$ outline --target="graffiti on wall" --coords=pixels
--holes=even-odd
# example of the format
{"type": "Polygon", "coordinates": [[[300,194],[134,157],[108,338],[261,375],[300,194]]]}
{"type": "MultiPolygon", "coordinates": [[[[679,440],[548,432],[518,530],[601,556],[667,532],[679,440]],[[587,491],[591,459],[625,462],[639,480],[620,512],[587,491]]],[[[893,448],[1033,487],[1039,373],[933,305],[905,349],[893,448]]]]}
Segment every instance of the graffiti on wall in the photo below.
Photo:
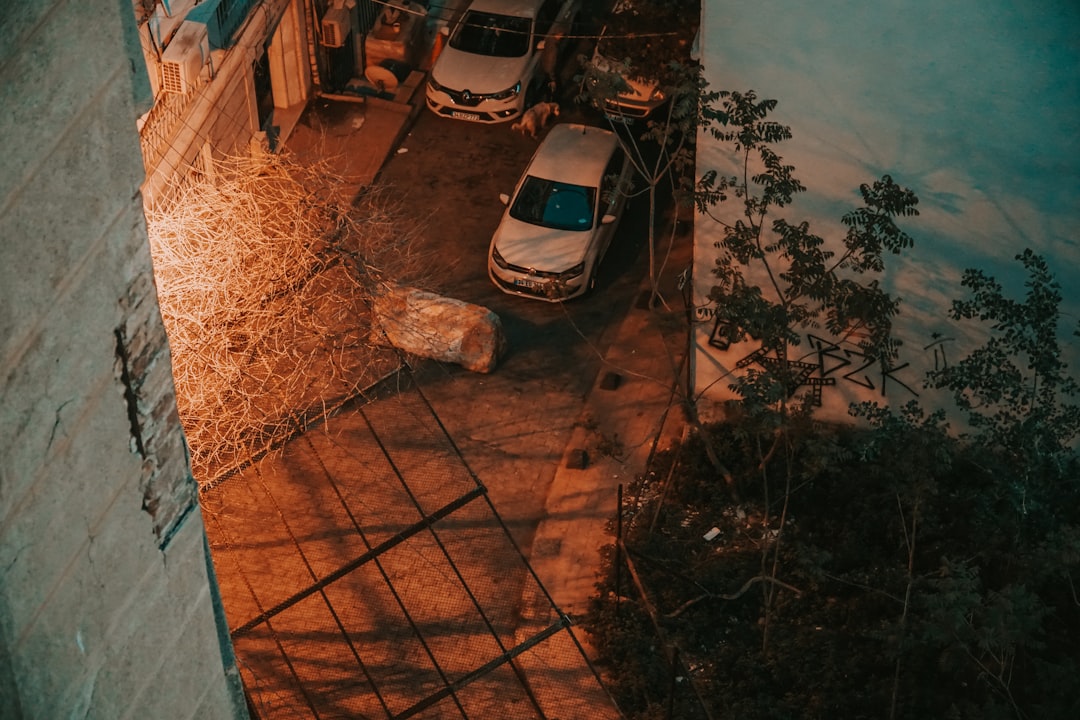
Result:
{"type": "Polygon", "coordinates": [[[883,363],[876,359],[861,352],[857,346],[845,343],[838,343],[831,340],[808,334],[807,339],[817,358],[819,369],[823,377],[838,376],[844,381],[852,383],[871,391],[879,390],[882,397],[887,396],[890,385],[908,392],[915,398],[920,394],[911,386],[915,381],[904,382],[901,372],[910,367],[910,362],[904,362],[894,365],[883,363]]]}
{"type": "MultiPolygon", "coordinates": [[[[792,395],[801,388],[808,388],[813,404],[820,406],[823,388],[848,383],[869,391],[879,393],[881,397],[898,394],[918,397],[916,373],[910,361],[899,361],[893,364],[882,363],[878,359],[863,353],[856,343],[829,339],[808,332],[806,338],[809,352],[796,359],[787,361],[788,372],[792,374],[791,391],[792,395]]],[[[780,370],[781,356],[777,349],[760,343],[757,348],[736,361],[735,368],[742,369],[753,366],[776,373],[780,370]]],[[[923,347],[923,351],[932,358],[925,369],[941,370],[948,365],[945,348],[953,340],[934,333],[932,343],[923,347]]],[[[726,321],[716,318],[710,335],[709,345],[723,352],[731,349],[732,326],[726,321]]]]}

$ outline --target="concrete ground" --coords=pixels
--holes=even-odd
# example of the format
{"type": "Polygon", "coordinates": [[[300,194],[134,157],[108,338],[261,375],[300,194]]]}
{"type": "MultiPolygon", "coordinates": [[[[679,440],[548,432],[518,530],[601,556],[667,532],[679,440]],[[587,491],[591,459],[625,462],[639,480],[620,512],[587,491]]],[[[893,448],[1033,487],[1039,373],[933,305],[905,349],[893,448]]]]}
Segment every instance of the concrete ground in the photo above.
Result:
{"type": "MultiPolygon", "coordinates": [[[[570,616],[583,614],[594,589],[602,545],[613,542],[606,526],[615,518],[617,486],[630,483],[643,471],[651,451],[668,447],[682,434],[680,379],[686,377],[686,310],[680,275],[690,265],[691,237],[687,231],[675,239],[660,271],[658,287],[663,302],[650,309],[645,306],[651,287],[647,277],[642,280],[638,296],[613,325],[614,334],[597,374],[586,396],[548,493],[543,515],[532,544],[531,564],[559,607],[570,616]]],[[[376,107],[367,109],[367,116],[377,120],[359,125],[352,133],[326,132],[327,141],[348,137],[352,163],[359,167],[380,167],[395,153],[407,127],[400,130],[394,120],[409,115],[376,107]],[[358,158],[358,147],[372,157],[358,158]]],[[[493,403],[486,406],[492,417],[484,426],[495,427],[522,418],[522,409],[493,403]],[[500,418],[501,412],[514,416],[500,418]]],[[[413,100],[414,112],[423,112],[422,86],[413,100]]],[[[349,126],[348,117],[329,120],[330,127],[349,126]]],[[[455,413],[453,403],[439,404],[441,413],[455,413]]],[[[486,474],[498,474],[498,468],[486,464],[486,474]]],[[[514,403],[531,402],[528,398],[518,397],[514,403]]],[[[477,425],[448,421],[448,425],[477,425]]],[[[321,112],[320,126],[328,121],[321,112]]]]}
{"type": "MultiPolygon", "coordinates": [[[[381,542],[410,530],[403,500],[388,500],[397,470],[381,469],[365,433],[373,432],[366,411],[345,415],[216,489],[204,505],[230,627],[250,626],[235,638],[247,686],[255,684],[265,717],[286,709],[301,713],[314,702],[291,683],[260,675],[278,653],[290,654],[295,678],[320,677],[319,697],[334,699],[334,712],[356,717],[362,704],[391,687],[384,700],[398,713],[427,688],[437,690],[440,662],[448,674],[467,672],[471,662],[498,654],[469,623],[469,602],[438,587],[462,567],[505,647],[533,647],[518,659],[544,708],[539,717],[609,717],[611,710],[567,639],[555,646],[536,640],[583,614],[595,590],[603,546],[611,543],[618,489],[643,472],[652,450],[668,448],[683,432],[678,383],[686,376],[687,324],[680,275],[690,264],[690,235],[676,237],[657,283],[664,302],[647,308],[650,283],[644,279],[635,298],[614,317],[600,347],[600,366],[577,404],[557,403],[558,418],[535,410],[544,403],[523,393],[467,403],[455,402],[453,392],[484,393],[484,377],[443,375],[430,408],[441,427],[470,429],[462,457],[481,482],[505,472],[520,475],[520,463],[557,463],[557,468],[533,468],[546,486],[544,507],[531,509],[538,520],[532,533],[514,533],[527,566],[489,535],[503,521],[483,509],[447,518],[453,527],[442,530],[448,550],[441,550],[412,535],[401,547],[413,547],[408,558],[388,554],[380,570],[406,586],[398,605],[422,608],[415,622],[431,640],[432,648],[397,645],[386,633],[402,622],[390,597],[374,599],[379,582],[366,583],[360,568],[259,625],[251,623],[343,567],[355,564],[381,542]],[[365,638],[363,647],[380,659],[365,682],[332,669],[350,664],[330,637],[337,632],[365,638]],[[560,443],[501,471],[499,456],[509,462],[517,452],[498,449],[509,426],[521,437],[560,443]],[[336,620],[331,623],[315,601],[319,596],[336,620]],[[417,558],[423,558],[432,575],[417,571],[417,558]],[[290,651],[281,637],[303,642],[290,651]],[[547,698],[544,687],[563,688],[547,698]],[[486,451],[473,460],[471,447],[486,451]],[[247,568],[230,577],[228,568],[247,568]]],[[[423,108],[422,76],[402,85],[394,99],[315,98],[283,144],[300,159],[323,162],[346,181],[341,192],[352,195],[376,181],[423,108]]],[[[408,430],[393,419],[381,436],[394,438],[385,448],[413,484],[433,472],[424,511],[454,503],[453,484],[467,498],[471,484],[443,448],[424,440],[431,427],[408,430]]],[[[467,687],[483,698],[457,700],[473,708],[494,702],[504,717],[534,717],[525,698],[509,693],[494,675],[467,687]]],[[[569,636],[593,656],[580,628],[569,636]]],[[[423,717],[443,717],[437,706],[423,717]]]]}

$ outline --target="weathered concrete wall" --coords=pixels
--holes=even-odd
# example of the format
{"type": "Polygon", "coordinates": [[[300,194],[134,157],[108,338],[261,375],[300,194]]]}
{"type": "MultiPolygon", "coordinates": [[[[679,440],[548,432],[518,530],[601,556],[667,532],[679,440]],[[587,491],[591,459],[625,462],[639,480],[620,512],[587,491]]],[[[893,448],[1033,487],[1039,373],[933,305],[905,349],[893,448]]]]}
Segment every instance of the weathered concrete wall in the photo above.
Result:
{"type": "MultiPolygon", "coordinates": [[[[1014,256],[1029,247],[1047,258],[1064,292],[1060,338],[1065,358],[1075,369],[1080,361],[1080,345],[1070,335],[1080,311],[1080,206],[1075,189],[1080,182],[1080,140],[1075,127],[1080,105],[1080,2],[1017,3],[1010,0],[914,0],[900,4],[826,0],[809,4],[770,0],[740,4],[737,12],[720,0],[702,0],[701,59],[712,90],[756,91],[759,98],[779,101],[769,119],[791,127],[794,137],[774,148],[808,188],[793,203],[769,216],[797,224],[805,220],[831,251],[843,251],[843,214],[862,204],[858,188],[887,174],[919,196],[919,217],[901,217],[897,224],[912,237],[915,246],[901,256],[886,254],[882,288],[902,300],[894,329],[904,344],[893,367],[887,370],[861,356],[854,344],[807,331],[793,357],[821,366],[818,375],[837,384],[822,388],[825,405],[816,417],[849,423],[848,402],[874,401],[898,406],[917,398],[924,408],[947,408],[954,430],[962,423],[948,395],[922,388],[926,372],[958,360],[986,340],[978,324],[953,322],[947,314],[953,300],[967,296],[960,283],[964,269],[977,268],[995,277],[1014,298],[1023,298],[1025,276],[1014,256]]],[[[711,415],[706,405],[729,398],[730,373],[757,348],[748,342],[725,351],[709,344],[712,322],[705,299],[715,280],[716,242],[743,206],[733,199],[711,211],[721,222],[697,215],[694,269],[698,321],[693,359],[702,417],[711,415]]],[[[731,148],[702,133],[697,144],[696,172],[717,170],[723,175],[739,166],[731,148]]]]}
{"type": "Polygon", "coordinates": [[[175,405],[168,350],[155,296],[139,188],[143,172],[134,120],[149,100],[143,66],[127,56],[134,37],[131,0],[52,0],[0,3],[0,132],[5,143],[0,169],[0,718],[234,718],[247,716],[208,566],[204,532],[175,405]]]}

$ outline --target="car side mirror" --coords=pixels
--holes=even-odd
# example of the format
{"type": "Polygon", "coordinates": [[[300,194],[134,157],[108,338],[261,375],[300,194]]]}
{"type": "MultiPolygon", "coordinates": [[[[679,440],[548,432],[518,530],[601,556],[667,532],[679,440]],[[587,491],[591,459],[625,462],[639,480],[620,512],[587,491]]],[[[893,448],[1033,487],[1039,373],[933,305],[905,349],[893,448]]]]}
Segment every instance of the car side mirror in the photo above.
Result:
{"type": "Polygon", "coordinates": [[[439,29],[439,34],[444,36],[448,36],[450,34],[450,30],[448,25],[442,25],[439,29]]]}
{"type": "Polygon", "coordinates": [[[616,216],[612,214],[605,214],[601,220],[601,224],[610,224],[616,220],[616,216]]]}
{"type": "Polygon", "coordinates": [[[509,195],[502,192],[499,196],[500,201],[505,205],[509,205],[509,195]]]}
{"type": "Polygon", "coordinates": [[[536,47],[537,51],[541,51],[544,49],[545,45],[545,41],[546,40],[542,39],[537,42],[537,43],[536,47]]]}

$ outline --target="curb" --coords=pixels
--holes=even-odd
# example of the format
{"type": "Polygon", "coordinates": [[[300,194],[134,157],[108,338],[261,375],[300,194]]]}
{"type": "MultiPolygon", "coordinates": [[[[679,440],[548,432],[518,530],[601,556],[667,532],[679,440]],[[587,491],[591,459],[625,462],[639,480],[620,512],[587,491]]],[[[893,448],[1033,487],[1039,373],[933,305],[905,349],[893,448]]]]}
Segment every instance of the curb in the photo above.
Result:
{"type": "MultiPolygon", "coordinates": [[[[620,323],[605,358],[603,365],[586,398],[582,412],[563,453],[549,492],[543,518],[537,527],[529,562],[559,610],[571,618],[585,614],[596,591],[603,547],[614,542],[612,527],[618,511],[618,488],[634,482],[646,469],[653,452],[674,447],[681,441],[685,424],[678,406],[677,397],[687,349],[678,325],[685,310],[680,302],[670,310],[648,309],[638,300],[651,290],[647,280],[620,323]]],[[[522,608],[536,608],[535,599],[522,598],[522,608]]]]}

